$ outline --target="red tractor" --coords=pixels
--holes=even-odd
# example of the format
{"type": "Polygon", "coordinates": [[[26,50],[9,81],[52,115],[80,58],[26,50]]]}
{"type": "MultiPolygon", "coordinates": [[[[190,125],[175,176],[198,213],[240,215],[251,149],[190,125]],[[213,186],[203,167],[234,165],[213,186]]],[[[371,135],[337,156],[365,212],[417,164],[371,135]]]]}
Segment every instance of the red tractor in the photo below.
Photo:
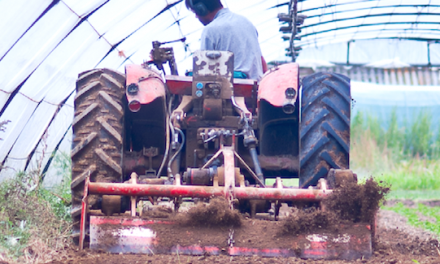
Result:
{"type": "Polygon", "coordinates": [[[100,209],[107,216],[130,209],[134,212],[137,199],[154,201],[159,197],[169,197],[177,211],[183,197],[199,198],[226,197],[230,202],[230,206],[252,214],[270,211],[272,202],[276,220],[281,202],[291,205],[318,202],[328,193],[339,172],[349,168],[351,98],[350,93],[350,81],[347,77],[334,73],[315,73],[300,80],[298,63],[290,63],[272,67],[259,82],[249,79],[234,79],[234,56],[231,52],[217,51],[199,51],[194,53],[192,77],[178,76],[172,48],[163,48],[159,42],[153,42],[152,61],[143,65],[127,65],[125,75],[109,69],[95,69],[79,74],[75,102],[74,135],[72,153],[72,217],[74,221],[74,233],[83,241],[87,227],[87,210],[100,209]],[[165,63],[169,63],[172,75],[163,75],[152,67],[152,63],[161,71],[165,63]],[[285,187],[281,180],[299,178],[299,186],[285,187]],[[269,178],[276,179],[274,186],[267,186],[264,181],[269,178]],[[255,200],[260,200],[260,206],[255,206],[255,200]]]}

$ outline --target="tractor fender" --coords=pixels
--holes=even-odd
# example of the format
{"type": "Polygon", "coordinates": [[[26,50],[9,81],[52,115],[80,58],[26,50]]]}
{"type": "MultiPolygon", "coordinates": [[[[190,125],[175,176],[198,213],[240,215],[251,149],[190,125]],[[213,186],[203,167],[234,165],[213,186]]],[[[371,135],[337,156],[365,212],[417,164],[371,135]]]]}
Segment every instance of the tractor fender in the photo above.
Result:
{"type": "Polygon", "coordinates": [[[132,64],[125,66],[126,80],[126,94],[129,105],[130,102],[137,101],[141,104],[149,104],[157,98],[161,97],[165,97],[165,85],[163,80],[160,74],[153,70],[145,68],[140,65],[132,64]]]}
{"type": "Polygon", "coordinates": [[[289,64],[284,64],[271,69],[270,71],[265,74],[260,82],[258,93],[258,104],[261,100],[265,100],[272,105],[278,107],[284,107],[290,104],[293,106],[295,103],[298,96],[299,82],[299,67],[297,63],[287,63],[289,64]]]}

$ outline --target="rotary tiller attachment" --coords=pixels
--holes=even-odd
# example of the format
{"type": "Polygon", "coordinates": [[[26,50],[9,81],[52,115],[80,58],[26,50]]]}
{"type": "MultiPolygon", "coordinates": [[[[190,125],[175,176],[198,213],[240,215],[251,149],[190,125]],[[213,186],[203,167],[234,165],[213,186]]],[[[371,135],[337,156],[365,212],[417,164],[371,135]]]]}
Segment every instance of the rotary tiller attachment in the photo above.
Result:
{"type": "MultiPolygon", "coordinates": [[[[204,198],[223,197],[241,200],[269,200],[276,204],[302,202],[318,202],[331,193],[332,189],[327,189],[327,181],[323,179],[316,189],[311,189],[285,188],[278,177],[273,188],[245,187],[234,183],[228,187],[222,186],[194,186],[180,185],[138,184],[135,179],[128,183],[97,183],[86,181],[83,203],[83,216],[81,222],[81,232],[80,247],[83,247],[87,217],[87,194],[114,195],[130,196],[132,204],[131,214],[125,214],[117,216],[101,216],[93,215],[89,216],[90,249],[113,253],[171,254],[202,255],[206,254],[213,255],[225,254],[233,256],[248,256],[255,255],[267,257],[297,257],[311,259],[338,259],[351,260],[361,258],[369,258],[372,254],[372,235],[374,231],[370,225],[363,224],[340,226],[338,234],[323,231],[294,236],[288,235],[277,237],[272,245],[255,245],[248,240],[249,230],[253,229],[245,223],[242,227],[232,229],[228,227],[202,227],[184,226],[172,220],[153,220],[145,218],[140,213],[136,213],[136,197],[168,197],[175,200],[187,197],[196,198],[204,198]],[[205,233],[210,233],[208,238],[205,233]]],[[[268,228],[258,234],[270,240],[274,235],[272,225],[277,227],[277,221],[264,221],[268,228]]],[[[337,183],[347,175],[346,171],[340,171],[341,177],[328,177],[330,185],[337,183]]],[[[175,182],[180,182],[179,176],[175,182]]]]}

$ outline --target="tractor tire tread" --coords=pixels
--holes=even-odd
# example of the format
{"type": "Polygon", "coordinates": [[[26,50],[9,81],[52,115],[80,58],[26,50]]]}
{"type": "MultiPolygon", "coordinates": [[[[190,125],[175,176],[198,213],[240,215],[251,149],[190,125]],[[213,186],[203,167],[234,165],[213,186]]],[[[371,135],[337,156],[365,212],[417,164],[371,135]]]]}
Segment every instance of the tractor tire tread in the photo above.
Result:
{"type": "Polygon", "coordinates": [[[311,185],[316,185],[319,179],[325,177],[331,168],[342,169],[349,169],[350,135],[350,119],[351,105],[350,80],[346,77],[340,74],[319,72],[303,78],[302,82],[301,99],[300,150],[300,187],[305,188],[311,185]]]}
{"type": "MultiPolygon", "coordinates": [[[[72,180],[71,184],[72,198],[72,206],[71,215],[74,223],[79,223],[81,205],[84,189],[84,181],[88,176],[92,182],[120,182],[122,178],[122,173],[123,123],[123,108],[122,104],[125,93],[125,76],[115,71],[107,69],[94,69],[80,74],[77,80],[75,102],[75,116],[72,124],[74,136],[71,155],[72,163],[72,180]]],[[[97,204],[98,198],[95,194],[89,197],[89,207],[97,204]]],[[[79,224],[73,224],[73,233],[79,233],[79,224]]]]}

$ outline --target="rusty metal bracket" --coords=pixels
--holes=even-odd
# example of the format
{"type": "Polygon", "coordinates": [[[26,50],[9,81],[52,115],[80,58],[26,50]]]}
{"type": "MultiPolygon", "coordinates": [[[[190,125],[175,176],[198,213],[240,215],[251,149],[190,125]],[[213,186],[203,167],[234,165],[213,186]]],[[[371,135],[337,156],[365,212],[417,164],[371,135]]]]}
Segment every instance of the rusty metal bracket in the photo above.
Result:
{"type": "Polygon", "coordinates": [[[153,157],[157,156],[159,153],[159,151],[157,147],[154,147],[146,148],[144,146],[143,151],[143,155],[149,158],[149,168],[146,172],[146,175],[151,174],[155,175],[156,177],[156,171],[154,170],[152,165],[153,161],[153,157]]]}
{"type": "Polygon", "coordinates": [[[265,188],[265,184],[261,180],[253,171],[239,155],[235,151],[235,155],[240,162],[257,182],[258,182],[261,187],[265,188]]]}
{"type": "MultiPolygon", "coordinates": [[[[131,203],[131,215],[132,217],[136,216],[136,201],[137,197],[136,196],[132,196],[130,197],[131,203]]],[[[136,185],[137,185],[137,175],[134,171],[131,175],[131,184],[136,185]]]]}

